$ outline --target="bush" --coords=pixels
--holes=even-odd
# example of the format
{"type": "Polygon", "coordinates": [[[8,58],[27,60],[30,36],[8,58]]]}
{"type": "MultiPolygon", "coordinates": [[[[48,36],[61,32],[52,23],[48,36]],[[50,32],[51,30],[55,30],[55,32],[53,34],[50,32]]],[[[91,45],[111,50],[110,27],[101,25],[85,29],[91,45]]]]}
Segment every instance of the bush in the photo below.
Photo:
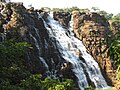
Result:
{"type": "Polygon", "coordinates": [[[20,87],[24,90],[72,90],[72,80],[67,79],[66,81],[62,82],[61,83],[58,79],[54,79],[46,78],[45,80],[41,80],[41,75],[39,74],[34,75],[31,76],[27,79],[22,81],[20,85],[20,87]]]}
{"type": "Polygon", "coordinates": [[[0,86],[1,84],[0,88],[11,88],[16,84],[20,83],[21,80],[29,76],[30,74],[30,73],[26,66],[25,65],[25,61],[24,56],[25,58],[25,53],[27,49],[30,45],[29,45],[25,42],[17,42],[14,40],[7,40],[9,41],[1,42],[0,43],[0,86]]]}
{"type": "Polygon", "coordinates": [[[63,82],[61,82],[57,79],[53,79],[47,78],[45,80],[41,80],[41,77],[43,77],[39,74],[32,74],[28,68],[27,70],[27,67],[25,63],[25,54],[30,46],[30,45],[25,42],[19,42],[15,40],[12,39],[4,42],[0,42],[0,90],[72,90],[72,80],[70,80],[68,79],[63,82]]]}

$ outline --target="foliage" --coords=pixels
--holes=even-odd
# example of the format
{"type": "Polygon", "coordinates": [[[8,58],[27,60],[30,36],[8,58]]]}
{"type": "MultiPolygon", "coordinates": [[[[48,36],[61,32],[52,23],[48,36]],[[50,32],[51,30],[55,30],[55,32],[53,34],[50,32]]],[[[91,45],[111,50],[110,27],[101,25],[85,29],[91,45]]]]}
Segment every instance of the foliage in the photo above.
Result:
{"type": "Polygon", "coordinates": [[[70,8],[53,8],[52,11],[61,12],[67,12],[78,11],[85,12],[89,12],[91,11],[87,8],[85,9],[81,9],[75,6],[74,6],[70,8]]]}
{"type": "Polygon", "coordinates": [[[42,84],[43,88],[42,86],[41,90],[72,90],[72,80],[67,79],[66,81],[62,82],[61,82],[56,79],[52,79],[46,78],[43,82],[42,80],[42,84]]]}
{"type": "Polygon", "coordinates": [[[109,54],[115,61],[115,64],[118,68],[120,64],[120,34],[116,34],[114,38],[111,43],[111,47],[109,51],[110,51],[109,54]]]}
{"type": "Polygon", "coordinates": [[[61,82],[57,79],[51,79],[47,78],[44,80],[41,79],[42,76],[39,74],[32,74],[28,68],[26,67],[25,60],[25,54],[27,50],[30,46],[30,45],[25,42],[19,42],[17,41],[12,39],[4,42],[0,42],[0,89],[3,90],[72,90],[72,80],[70,80],[68,79],[62,82],[61,82]]]}
{"type": "Polygon", "coordinates": [[[80,11],[80,9],[78,7],[74,6],[70,8],[53,8],[52,11],[61,12],[69,12],[76,11],[74,10],[80,11]]]}
{"type": "Polygon", "coordinates": [[[20,80],[21,80],[25,78],[29,75],[30,75],[30,72],[28,71],[26,65],[25,67],[25,62],[24,58],[25,52],[29,46],[26,42],[17,42],[14,40],[7,40],[9,41],[1,42],[0,43],[0,86],[1,84],[0,88],[1,88],[5,89],[6,87],[9,88],[13,87],[15,83],[16,84],[20,82],[20,80]]]}
{"type": "Polygon", "coordinates": [[[78,7],[74,6],[70,8],[64,8],[65,13],[66,12],[68,12],[77,11],[75,10],[80,11],[80,10],[78,7]]]}
{"type": "MultiPolygon", "coordinates": [[[[60,12],[70,12],[75,11],[86,12],[90,12],[90,9],[87,8],[81,9],[75,6],[68,8],[53,8],[51,11],[60,12]]],[[[101,15],[106,16],[104,17],[108,20],[111,20],[113,16],[113,14],[111,12],[110,14],[103,10],[101,10],[97,7],[92,7],[91,9],[95,12],[101,15]]],[[[43,7],[42,9],[44,9],[43,7]]],[[[48,10],[50,11],[50,9],[48,10]]]]}
{"type": "Polygon", "coordinates": [[[53,8],[52,11],[55,12],[63,12],[64,10],[60,8],[53,8]]]}
{"type": "Polygon", "coordinates": [[[113,25],[115,28],[116,29],[119,31],[113,36],[115,37],[111,37],[110,44],[111,42],[111,45],[109,51],[109,55],[114,61],[114,66],[116,69],[117,76],[116,76],[119,80],[120,78],[120,32],[119,34],[120,28],[120,13],[118,14],[112,18],[113,25]]]}
{"type": "Polygon", "coordinates": [[[41,75],[37,74],[36,75],[32,75],[28,78],[25,79],[21,81],[20,86],[23,90],[41,90],[41,87],[40,89],[41,85],[40,87],[41,83],[41,79],[40,81],[41,77],[41,75]]]}
{"type": "Polygon", "coordinates": [[[120,13],[119,13],[112,18],[113,26],[118,30],[120,30],[120,13]]]}
{"type": "Polygon", "coordinates": [[[119,70],[117,73],[117,76],[116,76],[119,80],[120,78],[120,67],[120,65],[118,70],[119,70]]]}
{"type": "Polygon", "coordinates": [[[103,10],[101,10],[97,7],[92,7],[91,9],[95,12],[101,15],[106,16],[104,17],[108,20],[111,20],[113,16],[113,14],[111,12],[110,14],[103,10]]]}
{"type": "Polygon", "coordinates": [[[89,87],[84,89],[85,90],[94,90],[96,89],[90,86],[89,87]]]}
{"type": "Polygon", "coordinates": [[[80,9],[81,12],[89,12],[91,11],[87,8],[83,9],[80,9]]]}
{"type": "Polygon", "coordinates": [[[41,80],[41,75],[39,74],[34,75],[31,76],[27,79],[22,81],[21,85],[19,86],[24,90],[72,90],[72,81],[68,79],[66,81],[62,82],[61,83],[58,79],[54,79],[46,78],[45,80],[41,80]]]}

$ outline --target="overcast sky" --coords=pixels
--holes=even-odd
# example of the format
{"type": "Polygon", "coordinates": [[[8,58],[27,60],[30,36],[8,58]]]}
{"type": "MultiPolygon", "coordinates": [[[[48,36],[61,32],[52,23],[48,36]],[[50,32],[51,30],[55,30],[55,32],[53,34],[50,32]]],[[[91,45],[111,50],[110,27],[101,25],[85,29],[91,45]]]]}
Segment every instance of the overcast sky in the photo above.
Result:
{"type": "Polygon", "coordinates": [[[76,6],[82,9],[83,8],[87,8],[92,9],[90,8],[94,6],[95,7],[101,8],[100,9],[108,12],[109,13],[113,13],[115,14],[120,13],[120,0],[10,0],[13,2],[23,2],[26,7],[28,7],[28,5],[32,4],[32,6],[39,9],[39,8],[43,7],[58,8],[64,8],[69,7],[76,6]]]}

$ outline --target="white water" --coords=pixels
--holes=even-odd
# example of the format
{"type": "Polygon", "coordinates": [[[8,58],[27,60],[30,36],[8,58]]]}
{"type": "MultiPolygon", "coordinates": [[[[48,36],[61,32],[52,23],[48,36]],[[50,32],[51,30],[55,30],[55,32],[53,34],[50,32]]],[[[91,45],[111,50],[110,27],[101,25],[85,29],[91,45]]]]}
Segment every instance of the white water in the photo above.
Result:
{"type": "Polygon", "coordinates": [[[48,22],[46,23],[44,22],[47,29],[49,33],[50,37],[54,37],[55,38],[57,42],[57,46],[59,51],[61,54],[61,55],[64,59],[72,64],[72,70],[77,78],[78,80],[78,84],[80,89],[82,89],[88,87],[89,85],[86,77],[89,77],[90,79],[94,84],[97,88],[106,88],[107,86],[107,85],[102,75],[101,74],[100,68],[99,67],[95,60],[93,59],[91,55],[88,54],[85,47],[82,43],[83,42],[74,37],[74,32],[73,34],[70,28],[69,31],[71,33],[68,33],[68,30],[64,29],[59,23],[60,22],[55,21],[52,17],[48,16],[48,22]],[[84,63],[79,57],[79,53],[81,53],[83,58],[84,58],[84,63]],[[85,72],[87,72],[88,76],[86,76],[85,72]]]}

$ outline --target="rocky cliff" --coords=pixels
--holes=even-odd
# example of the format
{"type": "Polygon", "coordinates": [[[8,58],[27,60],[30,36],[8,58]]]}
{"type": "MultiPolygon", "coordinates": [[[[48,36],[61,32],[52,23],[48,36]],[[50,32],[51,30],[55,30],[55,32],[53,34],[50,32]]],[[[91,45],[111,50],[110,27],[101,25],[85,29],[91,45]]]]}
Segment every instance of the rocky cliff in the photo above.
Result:
{"type": "Polygon", "coordinates": [[[114,78],[115,74],[112,64],[113,64],[113,62],[108,55],[109,43],[109,38],[111,37],[112,33],[110,29],[110,27],[109,23],[105,18],[105,17],[93,12],[89,13],[82,13],[78,11],[75,11],[72,13],[73,17],[73,26],[74,32],[77,38],[80,38],[78,39],[82,40],[88,51],[95,59],[99,64],[103,73],[104,76],[109,85],[115,85],[116,83],[116,79],[114,78]]]}

